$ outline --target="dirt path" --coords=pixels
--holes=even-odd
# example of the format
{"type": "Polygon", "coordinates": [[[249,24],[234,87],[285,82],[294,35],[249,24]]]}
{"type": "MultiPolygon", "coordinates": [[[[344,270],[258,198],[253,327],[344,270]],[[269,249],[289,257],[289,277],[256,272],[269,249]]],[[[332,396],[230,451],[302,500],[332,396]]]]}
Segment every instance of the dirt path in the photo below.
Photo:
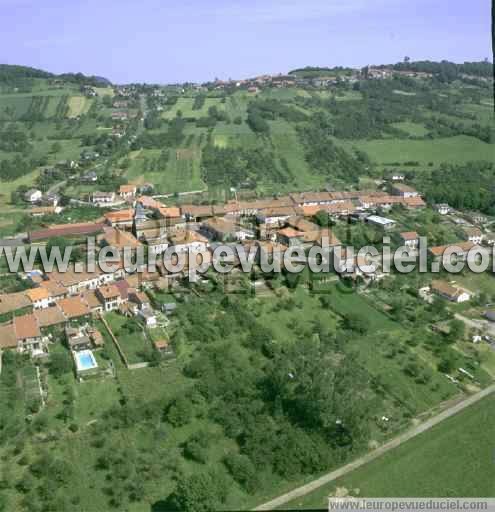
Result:
{"type": "Polygon", "coordinates": [[[375,450],[338,469],[326,474],[319,478],[307,484],[297,488],[270,501],[260,505],[254,509],[255,511],[272,510],[277,508],[291,501],[306,495],[326,484],[327,484],[343,476],[399,446],[405,442],[430,429],[441,422],[479,401],[489,395],[495,392],[495,383],[481,391],[453,405],[439,414],[420,424],[414,427],[386,443],[375,450]]]}

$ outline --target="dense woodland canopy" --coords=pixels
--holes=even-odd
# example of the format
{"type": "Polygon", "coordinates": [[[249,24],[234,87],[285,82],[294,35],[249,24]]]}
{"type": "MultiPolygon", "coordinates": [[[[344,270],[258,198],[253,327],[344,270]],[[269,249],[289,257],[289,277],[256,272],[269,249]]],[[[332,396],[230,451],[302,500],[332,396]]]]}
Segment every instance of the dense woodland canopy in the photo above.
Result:
{"type": "Polygon", "coordinates": [[[479,210],[491,215],[495,215],[495,165],[491,162],[472,162],[467,165],[461,166],[450,166],[444,165],[434,172],[418,174],[416,180],[418,187],[422,190],[429,201],[439,203],[447,203],[455,208],[479,210]]]}

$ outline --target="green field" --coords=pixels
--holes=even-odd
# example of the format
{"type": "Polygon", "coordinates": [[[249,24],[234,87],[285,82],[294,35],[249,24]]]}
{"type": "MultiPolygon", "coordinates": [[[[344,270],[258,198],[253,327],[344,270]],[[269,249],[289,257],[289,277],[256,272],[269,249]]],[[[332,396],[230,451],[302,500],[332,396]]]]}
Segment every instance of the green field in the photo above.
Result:
{"type": "Polygon", "coordinates": [[[346,488],[352,494],[366,497],[407,497],[412,496],[445,497],[495,497],[495,481],[493,477],[493,453],[495,449],[495,440],[493,433],[495,426],[495,397],[491,396],[468,408],[390,452],[330,484],[319,489],[303,498],[290,503],[282,508],[300,509],[322,508],[326,506],[326,499],[329,494],[334,493],[336,488],[346,488]]]}
{"type": "Polygon", "coordinates": [[[203,107],[197,110],[193,109],[194,102],[194,98],[178,98],[178,102],[168,110],[165,110],[162,114],[163,119],[171,119],[175,117],[180,110],[184,118],[198,118],[208,116],[208,109],[213,106],[215,106],[220,110],[224,110],[223,105],[219,98],[206,98],[203,107]]]}
{"type": "Polygon", "coordinates": [[[355,147],[366,152],[374,163],[381,167],[389,164],[402,163],[412,161],[418,162],[419,166],[426,167],[431,161],[435,165],[445,162],[456,164],[460,164],[475,160],[485,160],[492,161],[495,157],[495,147],[472,137],[462,135],[453,137],[433,140],[404,140],[396,139],[361,141],[349,141],[342,144],[348,149],[355,147]]]}
{"type": "Polygon", "coordinates": [[[410,122],[400,122],[398,123],[392,123],[391,127],[392,126],[405,132],[412,136],[421,137],[425,136],[428,132],[424,125],[418,123],[410,122]]]}
{"type": "Polygon", "coordinates": [[[200,163],[198,158],[183,160],[177,160],[175,151],[171,151],[168,163],[165,168],[157,170],[149,171],[145,171],[145,163],[146,159],[151,160],[159,157],[160,150],[143,150],[131,160],[131,165],[126,171],[126,175],[129,181],[136,183],[149,182],[153,183],[157,191],[164,193],[169,193],[203,189],[205,185],[201,179],[200,170],[200,163]]]}

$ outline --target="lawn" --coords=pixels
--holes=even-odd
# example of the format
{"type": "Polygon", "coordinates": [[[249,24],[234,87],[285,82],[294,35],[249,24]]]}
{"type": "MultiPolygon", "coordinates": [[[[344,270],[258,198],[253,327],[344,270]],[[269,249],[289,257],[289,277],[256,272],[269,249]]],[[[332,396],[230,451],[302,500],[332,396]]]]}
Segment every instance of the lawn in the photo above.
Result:
{"type": "Polygon", "coordinates": [[[144,362],[148,360],[148,356],[152,348],[150,342],[145,336],[143,331],[140,325],[136,325],[135,319],[130,319],[114,312],[106,314],[106,319],[126,356],[129,363],[131,364],[144,362]]]}
{"type": "Polygon", "coordinates": [[[472,406],[379,458],[305,497],[285,505],[284,508],[299,509],[324,508],[327,503],[326,497],[335,491],[336,487],[345,488],[351,491],[359,489],[359,496],[374,497],[442,496],[491,497],[495,496],[495,480],[493,476],[493,455],[495,448],[495,440],[493,433],[495,426],[495,397],[491,396],[472,406]]]}

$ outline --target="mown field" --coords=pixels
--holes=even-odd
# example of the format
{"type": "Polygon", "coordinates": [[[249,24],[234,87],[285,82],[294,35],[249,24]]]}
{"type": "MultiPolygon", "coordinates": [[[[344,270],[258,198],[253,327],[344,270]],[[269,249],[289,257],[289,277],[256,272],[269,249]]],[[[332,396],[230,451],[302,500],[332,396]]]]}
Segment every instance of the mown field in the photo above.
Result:
{"type": "Polygon", "coordinates": [[[495,426],[495,397],[491,396],[470,407],[381,457],[305,497],[285,505],[283,509],[305,509],[324,508],[327,504],[327,496],[335,492],[336,488],[345,488],[353,495],[368,497],[405,497],[416,496],[439,497],[495,497],[495,481],[493,477],[493,453],[495,449],[495,440],[493,433],[495,426]]]}

